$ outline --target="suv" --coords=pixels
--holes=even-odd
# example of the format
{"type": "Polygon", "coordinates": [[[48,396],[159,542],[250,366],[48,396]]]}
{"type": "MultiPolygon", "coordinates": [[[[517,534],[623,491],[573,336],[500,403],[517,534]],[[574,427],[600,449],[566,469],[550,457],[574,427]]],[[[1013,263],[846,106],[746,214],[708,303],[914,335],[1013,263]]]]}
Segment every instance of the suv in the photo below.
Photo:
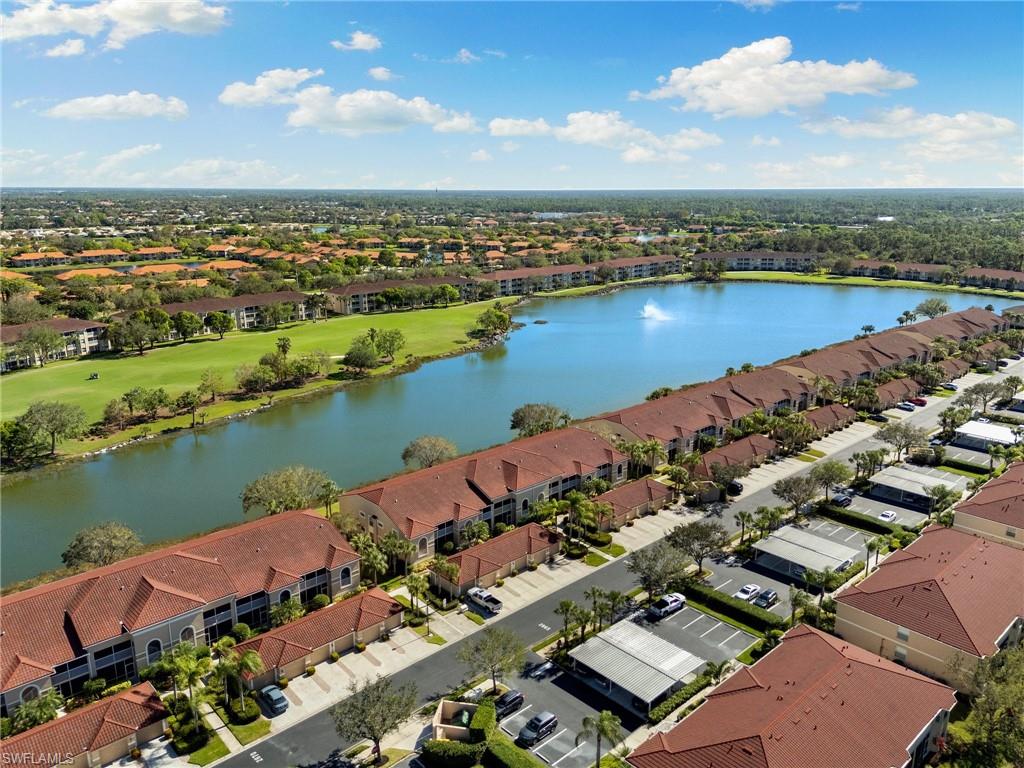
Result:
{"type": "Polygon", "coordinates": [[[749,602],[755,599],[755,597],[760,593],[760,587],[755,584],[748,584],[740,588],[736,593],[732,594],[734,598],[749,602]]]}
{"type": "Polygon", "coordinates": [[[744,486],[738,480],[733,480],[728,483],[726,491],[729,496],[737,496],[741,494],[744,490],[744,486]]]}
{"type": "Polygon", "coordinates": [[[869,415],[869,419],[876,422],[883,423],[888,422],[890,418],[880,413],[874,413],[869,415]]]}
{"type": "Polygon", "coordinates": [[[501,720],[519,709],[525,703],[525,697],[520,691],[512,689],[507,691],[495,700],[495,707],[497,719],[501,720]]]}
{"type": "Polygon", "coordinates": [[[527,746],[532,746],[547,736],[554,732],[558,725],[558,719],[554,714],[548,711],[544,711],[530,719],[520,730],[518,736],[518,741],[527,746]]]}
{"type": "Polygon", "coordinates": [[[775,605],[778,601],[778,593],[774,590],[769,588],[764,590],[754,599],[753,604],[758,607],[765,609],[768,609],[775,605]]]}
{"type": "Polygon", "coordinates": [[[840,507],[848,507],[852,504],[852,500],[851,496],[845,493],[839,493],[834,496],[832,500],[833,505],[840,507]]]}
{"type": "Polygon", "coordinates": [[[909,402],[901,402],[896,405],[897,409],[904,411],[913,412],[915,409],[915,405],[909,402]]]}
{"type": "Polygon", "coordinates": [[[682,594],[676,593],[672,593],[663,596],[651,605],[649,609],[649,613],[656,618],[663,618],[679,610],[685,606],[686,602],[686,598],[682,594]]]}
{"type": "Polygon", "coordinates": [[[259,695],[272,715],[277,715],[282,714],[289,708],[289,703],[279,687],[275,685],[267,685],[260,690],[259,695]]]}

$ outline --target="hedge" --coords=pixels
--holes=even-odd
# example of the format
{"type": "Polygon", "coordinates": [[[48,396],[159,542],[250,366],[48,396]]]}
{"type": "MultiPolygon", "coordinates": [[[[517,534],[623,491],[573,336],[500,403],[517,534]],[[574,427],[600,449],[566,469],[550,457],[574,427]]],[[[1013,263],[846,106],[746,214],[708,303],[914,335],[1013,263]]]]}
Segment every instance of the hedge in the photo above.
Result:
{"type": "Polygon", "coordinates": [[[976,464],[948,457],[944,457],[940,465],[967,472],[976,475],[987,475],[989,472],[988,464],[976,464]]]}
{"type": "Polygon", "coordinates": [[[655,724],[663,720],[676,709],[706,687],[712,683],[711,677],[705,675],[697,678],[671,695],[664,701],[649,712],[648,719],[651,724],[655,724]]]}
{"type": "Polygon", "coordinates": [[[877,534],[891,536],[905,530],[902,526],[885,522],[874,517],[851,510],[834,506],[830,504],[821,503],[817,506],[816,513],[823,517],[877,534]]]}
{"type": "Polygon", "coordinates": [[[600,531],[594,531],[592,532],[587,532],[585,538],[588,542],[596,546],[606,546],[610,544],[612,540],[612,536],[611,533],[600,531]]]}
{"type": "Polygon", "coordinates": [[[237,697],[231,696],[227,708],[230,719],[233,724],[241,725],[249,723],[259,718],[261,713],[259,705],[248,695],[243,698],[241,707],[237,697]]]}
{"type": "Polygon", "coordinates": [[[487,745],[487,749],[483,756],[482,764],[487,768],[547,768],[547,764],[542,762],[529,752],[518,748],[509,740],[496,735],[487,745]]]}
{"type": "Polygon", "coordinates": [[[752,628],[762,632],[783,627],[784,623],[783,619],[767,610],[755,606],[750,603],[723,593],[707,585],[696,583],[687,583],[681,586],[685,595],[691,596],[709,608],[735,619],[752,628]]]}
{"type": "Polygon", "coordinates": [[[825,590],[829,592],[834,591],[865,569],[865,562],[858,559],[847,568],[840,572],[833,572],[828,584],[825,585],[825,590]]]}
{"type": "Polygon", "coordinates": [[[484,699],[477,708],[471,720],[469,728],[471,741],[478,742],[486,741],[492,734],[497,724],[497,719],[494,701],[489,699],[484,699]]]}
{"type": "Polygon", "coordinates": [[[472,743],[459,741],[431,739],[424,743],[420,756],[425,765],[431,768],[470,768],[478,764],[487,745],[483,743],[472,743]]]}

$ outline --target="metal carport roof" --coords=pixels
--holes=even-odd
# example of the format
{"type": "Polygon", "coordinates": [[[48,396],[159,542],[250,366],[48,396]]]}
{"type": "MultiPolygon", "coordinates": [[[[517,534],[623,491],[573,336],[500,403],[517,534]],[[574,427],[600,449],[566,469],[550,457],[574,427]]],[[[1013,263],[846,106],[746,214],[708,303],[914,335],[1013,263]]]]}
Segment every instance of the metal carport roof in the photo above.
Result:
{"type": "Polygon", "coordinates": [[[835,569],[845,562],[853,563],[859,556],[859,551],[840,543],[813,534],[791,525],[787,525],[774,532],[768,537],[753,544],[754,549],[808,569],[821,570],[827,567],[835,569]]]}

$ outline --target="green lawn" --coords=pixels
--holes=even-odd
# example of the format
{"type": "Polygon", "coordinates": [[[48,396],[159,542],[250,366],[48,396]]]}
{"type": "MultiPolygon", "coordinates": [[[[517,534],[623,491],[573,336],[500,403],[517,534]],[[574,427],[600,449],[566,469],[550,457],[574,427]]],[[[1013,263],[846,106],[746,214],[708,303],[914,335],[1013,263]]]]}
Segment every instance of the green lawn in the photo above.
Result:
{"type": "Polygon", "coordinates": [[[904,288],[944,292],[967,293],[1017,299],[1024,298],[1024,292],[953,285],[947,285],[918,281],[850,276],[841,276],[825,274],[810,274],[768,271],[729,271],[722,274],[722,280],[733,281],[764,281],[829,285],[839,285],[904,288]]]}
{"type": "Polygon", "coordinates": [[[798,460],[810,463],[810,462],[814,462],[818,459],[816,457],[807,453],[802,453],[795,456],[798,460]]]}
{"type": "Polygon", "coordinates": [[[613,558],[615,558],[625,554],[626,548],[620,544],[614,542],[602,547],[597,547],[600,551],[613,558]]]}
{"type": "Polygon", "coordinates": [[[816,458],[823,458],[826,456],[825,452],[821,451],[817,449],[812,449],[808,448],[803,452],[816,458]]]}
{"type": "Polygon", "coordinates": [[[189,763],[201,766],[205,766],[212,762],[229,754],[229,749],[218,735],[213,734],[206,745],[192,753],[189,757],[189,763]]]}
{"type": "Polygon", "coordinates": [[[596,567],[608,562],[608,559],[602,555],[594,551],[590,551],[584,556],[583,561],[588,566],[596,567]]]}
{"type": "Polygon", "coordinates": [[[467,611],[462,614],[467,618],[476,624],[481,625],[481,626],[485,624],[485,619],[481,616],[473,611],[467,611]]]}
{"type": "Polygon", "coordinates": [[[212,706],[217,715],[241,744],[245,745],[268,734],[270,730],[270,721],[262,716],[249,723],[241,725],[231,723],[221,700],[212,706]]]}
{"type": "MultiPolygon", "coordinates": [[[[274,330],[233,332],[221,341],[213,335],[187,342],[163,345],[142,355],[108,356],[51,363],[44,367],[21,370],[0,377],[0,419],[10,419],[23,412],[30,402],[41,397],[82,405],[90,422],[98,420],[107,401],[134,387],[164,387],[172,398],[182,391],[197,386],[202,372],[209,367],[222,373],[226,386],[234,387],[234,370],[243,363],[255,363],[261,355],[274,349],[276,339],[287,335],[292,341],[292,355],[321,350],[339,359],[347,350],[352,340],[372,327],[402,330],[408,344],[398,355],[398,365],[415,358],[428,358],[455,352],[471,342],[466,333],[474,327],[476,318],[490,302],[483,302],[436,309],[339,317],[316,323],[296,323],[274,330]],[[87,379],[92,372],[99,373],[99,380],[87,379]]],[[[205,408],[208,421],[257,406],[260,400],[222,401],[205,408]]],[[[65,454],[94,450],[140,432],[138,427],[111,439],[69,442],[62,447],[65,454]]],[[[170,427],[187,427],[192,419],[186,415],[149,424],[152,434],[170,427]]],[[[303,388],[278,392],[276,398],[333,385],[336,380],[317,380],[303,388]]],[[[387,372],[389,365],[377,369],[375,373],[387,372]]]]}
{"type": "Polygon", "coordinates": [[[987,476],[989,474],[987,470],[979,468],[978,472],[974,472],[942,464],[939,464],[936,468],[942,471],[963,476],[972,479],[976,479],[987,476]]]}

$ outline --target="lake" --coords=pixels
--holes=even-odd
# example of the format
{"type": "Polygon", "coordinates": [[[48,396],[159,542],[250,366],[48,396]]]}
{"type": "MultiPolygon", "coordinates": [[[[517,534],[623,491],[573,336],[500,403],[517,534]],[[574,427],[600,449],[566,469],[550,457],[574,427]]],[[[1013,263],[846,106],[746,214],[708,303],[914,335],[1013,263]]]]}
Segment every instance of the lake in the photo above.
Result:
{"type": "Polygon", "coordinates": [[[522,403],[550,401],[578,418],[641,401],[653,389],[711,379],[745,362],[765,364],[806,349],[850,338],[866,323],[881,329],[895,325],[899,314],[933,295],[942,295],[954,310],[991,303],[998,310],[1019,302],[994,298],[916,290],[758,283],[641,285],[598,297],[535,299],[515,312],[517,320],[526,324],[501,346],[433,362],[402,376],[359,384],[333,394],[281,404],[265,412],[193,434],[158,440],[27,477],[3,489],[0,576],[4,584],[60,565],[60,553],[78,529],[111,519],[133,526],[146,541],[182,536],[243,519],[238,493],[248,481],[268,470],[292,463],[321,468],[346,489],[401,470],[400,451],[411,439],[424,434],[444,435],[465,452],[509,440],[508,416],[522,403]]]}

